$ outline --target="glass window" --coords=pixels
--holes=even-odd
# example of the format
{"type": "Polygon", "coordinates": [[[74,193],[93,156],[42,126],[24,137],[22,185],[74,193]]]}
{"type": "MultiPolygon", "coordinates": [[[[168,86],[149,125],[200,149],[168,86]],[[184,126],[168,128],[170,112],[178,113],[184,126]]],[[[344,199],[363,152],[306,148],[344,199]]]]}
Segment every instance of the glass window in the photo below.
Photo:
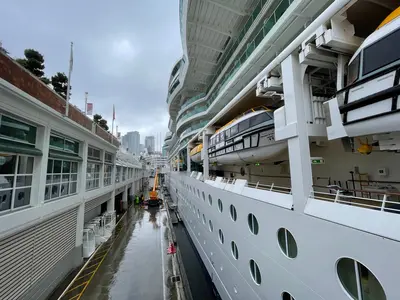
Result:
{"type": "Polygon", "coordinates": [[[120,179],[121,173],[121,168],[122,168],[121,166],[117,166],[117,170],[115,180],[116,183],[120,182],[121,178],[120,179]]]}
{"type": "Polygon", "coordinates": [[[87,164],[86,183],[86,190],[90,190],[92,189],[99,188],[100,184],[100,173],[101,165],[97,163],[88,162],[87,164]]]}
{"type": "Polygon", "coordinates": [[[0,211],[12,210],[19,207],[29,206],[32,182],[34,158],[28,156],[16,155],[0,154],[0,211]]]}
{"type": "Polygon", "coordinates": [[[238,124],[239,126],[239,132],[242,132],[246,130],[250,127],[250,121],[251,120],[247,119],[243,121],[238,124]]]}
{"type": "Polygon", "coordinates": [[[230,211],[231,219],[234,221],[238,220],[237,219],[237,215],[236,208],[232,205],[230,205],[230,211]]]}
{"type": "Polygon", "coordinates": [[[6,116],[4,115],[0,115],[0,137],[3,137],[15,140],[29,143],[34,145],[36,141],[36,127],[27,124],[6,116]]]}
{"type": "Polygon", "coordinates": [[[220,137],[218,133],[215,137],[215,141],[217,145],[218,144],[220,140],[220,137]]]}
{"type": "Polygon", "coordinates": [[[259,227],[257,219],[254,215],[250,213],[248,216],[248,225],[251,232],[255,235],[257,235],[259,230],[259,227]]]}
{"type": "Polygon", "coordinates": [[[230,134],[231,130],[230,132],[230,129],[226,129],[225,131],[225,135],[227,139],[230,138],[231,135],[230,134]]]}
{"type": "Polygon", "coordinates": [[[99,160],[101,160],[100,154],[100,150],[92,147],[88,147],[88,159],[99,160]]]}
{"type": "Polygon", "coordinates": [[[283,292],[285,293],[282,293],[282,300],[294,300],[296,299],[287,292],[283,292]]]}
{"type": "Polygon", "coordinates": [[[105,162],[113,163],[113,154],[106,152],[105,155],[105,162]]]}
{"type": "Polygon", "coordinates": [[[337,273],[341,283],[346,291],[353,299],[360,300],[386,300],[386,296],[384,291],[380,283],[373,273],[366,267],[361,263],[349,258],[343,258],[338,261],[337,268],[337,273]]]}
{"type": "Polygon", "coordinates": [[[349,65],[348,69],[347,84],[348,85],[352,84],[353,83],[358,79],[359,75],[360,56],[360,53],[349,65]]]}
{"type": "Polygon", "coordinates": [[[127,169],[125,166],[122,170],[122,181],[125,181],[126,179],[126,175],[127,169]]]}
{"type": "Polygon", "coordinates": [[[295,258],[297,255],[297,245],[295,240],[292,234],[288,230],[284,228],[280,228],[278,232],[278,241],[281,248],[281,249],[286,256],[290,258],[295,258]]]}
{"type": "Polygon", "coordinates": [[[231,127],[231,137],[232,137],[238,133],[238,125],[237,124],[231,127]]]}
{"type": "Polygon", "coordinates": [[[218,209],[222,214],[223,210],[223,204],[221,200],[222,199],[218,199],[218,209]]]}
{"type": "Polygon", "coordinates": [[[251,140],[250,136],[246,137],[244,139],[244,148],[250,148],[251,146],[251,142],[250,138],[251,140]]]}
{"type": "Polygon", "coordinates": [[[111,185],[112,181],[112,177],[113,165],[105,164],[104,167],[104,186],[106,186],[111,185]]]}
{"type": "Polygon", "coordinates": [[[225,139],[225,137],[224,132],[222,132],[218,135],[220,135],[220,140],[222,143],[225,139]]]}
{"type": "Polygon", "coordinates": [[[264,112],[250,118],[250,127],[255,126],[264,122],[271,120],[271,118],[268,114],[267,112],[264,112]]]}
{"type": "Polygon", "coordinates": [[[243,148],[243,143],[239,143],[234,145],[234,150],[237,151],[244,149],[243,148]]]}
{"type": "Polygon", "coordinates": [[[76,194],[77,192],[78,163],[74,161],[48,159],[45,193],[45,201],[47,201],[66,196],[76,194]]]}
{"type": "Polygon", "coordinates": [[[52,148],[56,148],[58,150],[69,152],[71,152],[77,154],[79,153],[79,143],[80,142],[71,140],[59,135],[53,134],[50,137],[50,145],[52,148]]]}
{"type": "Polygon", "coordinates": [[[364,76],[370,73],[386,66],[390,64],[395,62],[400,59],[400,45],[398,42],[400,39],[400,30],[396,30],[396,31],[384,37],[375,43],[369,46],[363,50],[363,74],[364,76]]]}
{"type": "Polygon", "coordinates": [[[256,262],[252,259],[250,261],[250,270],[252,277],[252,278],[257,285],[260,285],[261,283],[261,273],[259,268],[256,262]]]}
{"type": "Polygon", "coordinates": [[[219,229],[219,240],[221,244],[224,244],[224,235],[221,229],[219,229]]]}
{"type": "Polygon", "coordinates": [[[231,243],[231,248],[232,254],[234,258],[234,259],[238,260],[239,255],[237,246],[235,242],[233,240],[231,243]]]}
{"type": "Polygon", "coordinates": [[[212,199],[211,195],[208,195],[208,201],[210,206],[212,206],[212,199]]]}
{"type": "Polygon", "coordinates": [[[258,146],[258,142],[259,134],[253,134],[251,137],[251,147],[256,147],[258,146]]]}

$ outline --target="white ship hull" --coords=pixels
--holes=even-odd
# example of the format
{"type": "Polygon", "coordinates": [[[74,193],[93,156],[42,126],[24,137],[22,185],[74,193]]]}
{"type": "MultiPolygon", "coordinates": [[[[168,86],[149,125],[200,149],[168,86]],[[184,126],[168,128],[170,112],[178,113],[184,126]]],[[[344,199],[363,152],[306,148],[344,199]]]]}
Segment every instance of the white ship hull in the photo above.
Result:
{"type": "MultiPolygon", "coordinates": [[[[395,259],[387,259],[400,251],[400,244],[396,241],[388,239],[383,243],[382,237],[343,225],[329,220],[329,211],[339,213],[337,209],[344,208],[341,221],[355,226],[363,222],[356,217],[365,213],[365,209],[310,199],[303,213],[299,214],[285,207],[293,201],[293,195],[263,191],[266,195],[262,201],[256,199],[259,190],[245,188],[247,195],[227,191],[228,187],[218,188],[178,173],[170,173],[170,191],[172,199],[178,203],[179,213],[202,260],[222,299],[274,299],[282,299],[282,293],[288,291],[295,299],[322,300],[348,299],[337,277],[336,264],[341,257],[350,257],[360,261],[369,267],[381,283],[385,282],[386,299],[395,299],[398,284],[396,279],[400,274],[400,261],[395,259]],[[292,233],[296,241],[298,252],[297,257],[290,259],[285,256],[279,246],[276,232],[283,226],[292,233]],[[252,258],[260,268],[261,284],[256,284],[251,275],[249,263],[252,258]],[[249,231],[248,216],[251,212],[258,220],[258,234],[254,235],[249,231]],[[232,240],[238,246],[238,260],[233,257],[231,247],[232,240]],[[230,214],[230,205],[235,206],[237,213],[237,221],[232,221],[230,214]],[[222,200],[223,209],[221,214],[218,207],[218,199],[222,200]],[[224,244],[219,239],[219,229],[223,232],[224,244]],[[210,219],[213,227],[212,233],[209,227],[210,219]],[[200,193],[191,192],[189,187],[200,193]],[[210,195],[212,200],[211,206],[209,200],[210,195]],[[203,213],[205,220],[203,224],[203,213]]],[[[366,213],[381,213],[370,210],[366,213]]]]}
{"type": "Polygon", "coordinates": [[[191,160],[196,163],[200,163],[202,161],[201,156],[201,152],[196,153],[195,155],[191,156],[191,160]]]}

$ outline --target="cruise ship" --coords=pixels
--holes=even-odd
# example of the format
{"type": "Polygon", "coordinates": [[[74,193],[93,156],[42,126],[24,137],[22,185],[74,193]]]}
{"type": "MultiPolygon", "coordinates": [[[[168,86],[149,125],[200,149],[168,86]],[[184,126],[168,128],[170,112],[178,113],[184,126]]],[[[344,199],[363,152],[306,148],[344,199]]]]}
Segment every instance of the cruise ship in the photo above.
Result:
{"type": "Polygon", "coordinates": [[[400,250],[400,172],[400,104],[398,100],[400,71],[400,0],[181,0],[179,14],[183,55],[172,68],[166,102],[170,118],[164,144],[171,170],[166,177],[172,199],[199,255],[221,299],[320,300],[393,300],[400,299],[400,292],[397,281],[400,276],[400,262],[397,256],[400,250]]]}

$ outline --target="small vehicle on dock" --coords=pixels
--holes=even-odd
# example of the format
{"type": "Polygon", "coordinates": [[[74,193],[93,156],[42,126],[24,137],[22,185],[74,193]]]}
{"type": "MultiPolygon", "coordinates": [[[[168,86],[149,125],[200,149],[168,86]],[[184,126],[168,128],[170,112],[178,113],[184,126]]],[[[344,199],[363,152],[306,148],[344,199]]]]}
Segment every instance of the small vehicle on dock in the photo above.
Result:
{"type": "Polygon", "coordinates": [[[158,196],[157,188],[158,182],[158,169],[157,169],[155,174],[155,178],[152,190],[149,193],[149,199],[146,199],[144,202],[145,205],[150,206],[159,206],[162,202],[162,198],[161,200],[158,196]]]}

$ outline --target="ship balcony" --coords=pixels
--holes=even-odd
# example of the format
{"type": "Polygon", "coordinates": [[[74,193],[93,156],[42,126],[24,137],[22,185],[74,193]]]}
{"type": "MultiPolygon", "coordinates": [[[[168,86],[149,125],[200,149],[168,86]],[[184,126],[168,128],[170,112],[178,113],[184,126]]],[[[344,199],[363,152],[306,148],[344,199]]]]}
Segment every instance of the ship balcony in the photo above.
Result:
{"type": "Polygon", "coordinates": [[[337,186],[313,186],[313,190],[310,194],[307,205],[305,209],[305,213],[320,218],[361,230],[373,233],[377,235],[400,241],[400,234],[397,229],[400,225],[400,219],[398,215],[400,212],[400,193],[395,189],[387,189],[383,190],[377,187],[371,186],[365,187],[361,190],[344,189],[337,186]]]}
{"type": "Polygon", "coordinates": [[[192,97],[185,101],[180,110],[177,116],[177,119],[179,119],[184,112],[202,102],[206,99],[206,94],[204,93],[202,93],[192,97]]]}
{"type": "Polygon", "coordinates": [[[184,126],[184,125],[188,124],[193,121],[197,120],[207,115],[208,111],[208,104],[200,104],[196,106],[191,110],[187,112],[183,115],[180,118],[177,123],[176,130],[179,134],[179,132],[184,126]]]}
{"type": "Polygon", "coordinates": [[[400,73],[399,69],[392,68],[380,72],[373,76],[357,82],[343,89],[337,93],[337,97],[324,104],[330,118],[329,126],[327,127],[328,139],[334,139],[347,136],[351,137],[390,132],[399,131],[400,127],[400,105],[398,98],[400,91],[399,79],[400,73]]]}

